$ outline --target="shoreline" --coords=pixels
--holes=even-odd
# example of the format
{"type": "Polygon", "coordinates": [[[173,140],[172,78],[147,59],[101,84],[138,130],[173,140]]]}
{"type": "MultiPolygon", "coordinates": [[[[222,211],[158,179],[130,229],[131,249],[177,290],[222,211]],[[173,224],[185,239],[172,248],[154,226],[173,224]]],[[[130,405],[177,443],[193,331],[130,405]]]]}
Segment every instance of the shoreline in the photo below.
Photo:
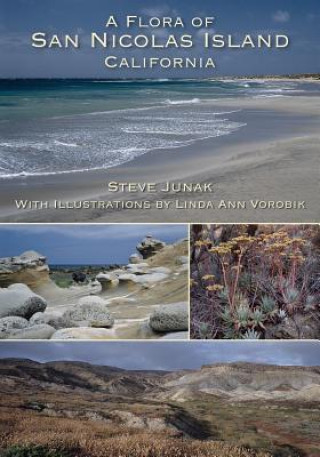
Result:
{"type": "MultiPolygon", "coordinates": [[[[126,222],[158,222],[195,222],[215,220],[224,222],[233,221],[244,222],[272,220],[282,222],[318,222],[319,212],[315,191],[318,185],[319,155],[318,145],[320,140],[316,116],[320,113],[320,96],[286,96],[271,98],[235,98],[217,100],[217,109],[233,108],[242,109],[241,113],[232,114],[229,119],[243,122],[248,121],[246,126],[229,135],[202,140],[186,147],[150,151],[122,165],[107,169],[57,175],[4,179],[0,181],[0,222],[126,222]],[[214,198],[249,200],[253,199],[282,200],[291,199],[304,200],[309,199],[308,210],[288,214],[281,211],[279,215],[269,211],[230,211],[226,213],[217,211],[184,211],[181,215],[176,211],[145,210],[135,213],[130,210],[108,212],[95,209],[59,211],[51,209],[33,210],[16,210],[11,202],[22,199],[35,200],[66,200],[111,199],[164,199],[162,194],[130,193],[114,195],[107,193],[106,183],[111,181],[126,182],[212,182],[216,188],[214,198]]],[[[199,200],[202,194],[192,194],[185,197],[199,200]]]]}

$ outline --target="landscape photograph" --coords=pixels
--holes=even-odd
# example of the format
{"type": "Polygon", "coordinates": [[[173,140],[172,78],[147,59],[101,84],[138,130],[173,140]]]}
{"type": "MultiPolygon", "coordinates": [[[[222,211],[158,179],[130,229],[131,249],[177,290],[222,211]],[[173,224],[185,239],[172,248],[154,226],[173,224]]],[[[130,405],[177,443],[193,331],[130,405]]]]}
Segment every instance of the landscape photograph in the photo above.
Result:
{"type": "Polygon", "coordinates": [[[109,1],[107,7],[102,0],[78,1],[75,9],[73,1],[57,0],[55,9],[45,0],[42,8],[37,8],[37,1],[14,0],[1,3],[0,10],[2,38],[0,80],[0,222],[206,222],[213,219],[218,222],[294,221],[319,222],[318,200],[320,81],[318,20],[320,13],[318,0],[257,2],[248,0],[244,8],[236,1],[203,1],[200,13],[197,4],[174,0],[152,3],[109,1]],[[215,59],[216,68],[183,67],[175,68],[105,68],[104,58],[117,59],[215,59]],[[126,48],[90,46],[91,33],[118,38],[124,34],[157,42],[158,48],[133,46],[131,42],[126,48]],[[192,48],[165,46],[172,34],[178,44],[186,34],[192,36],[192,48]],[[277,36],[287,37],[288,45],[281,49],[271,46],[258,47],[259,42],[270,43],[277,36]],[[210,27],[191,27],[192,17],[213,17],[210,27]],[[150,26],[154,17],[161,25],[167,17],[174,23],[179,17],[185,27],[150,26]],[[222,41],[223,47],[204,47],[204,34],[222,41]],[[79,48],[64,47],[66,32],[80,43],[79,48]],[[35,47],[32,32],[45,34],[44,47],[35,47]],[[178,192],[173,189],[174,184],[183,187],[202,183],[200,188],[178,192]],[[112,13],[120,24],[113,28],[104,26],[112,13]],[[125,23],[128,14],[135,15],[135,23],[127,29],[125,23]],[[112,191],[109,183],[124,185],[124,190],[112,191]]]}
{"type": "Polygon", "coordinates": [[[197,339],[320,339],[320,227],[317,223],[313,225],[293,224],[196,224],[191,226],[191,276],[190,280],[191,298],[191,337],[197,339]]]}
{"type": "Polygon", "coordinates": [[[318,342],[131,342],[68,342],[8,342],[0,343],[0,391],[0,456],[6,457],[164,457],[319,457],[320,413],[319,397],[320,391],[320,355],[318,342]]]}
{"type": "Polygon", "coordinates": [[[0,339],[49,339],[53,340],[78,339],[143,339],[147,338],[188,339],[189,320],[188,281],[189,263],[188,228],[184,225],[125,225],[118,225],[18,225],[4,225],[0,227],[0,339]]]}

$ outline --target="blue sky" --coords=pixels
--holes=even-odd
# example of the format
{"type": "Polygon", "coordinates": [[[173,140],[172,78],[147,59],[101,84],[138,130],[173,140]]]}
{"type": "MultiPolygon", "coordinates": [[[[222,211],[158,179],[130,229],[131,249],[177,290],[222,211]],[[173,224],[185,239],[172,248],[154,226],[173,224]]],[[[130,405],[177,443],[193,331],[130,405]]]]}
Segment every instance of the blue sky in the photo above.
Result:
{"type": "Polygon", "coordinates": [[[35,343],[29,342],[3,342],[0,346],[0,358],[27,358],[41,362],[57,360],[71,360],[82,361],[99,365],[106,365],[129,369],[148,369],[171,370],[191,368],[195,369],[204,364],[235,362],[239,361],[270,364],[303,366],[320,365],[320,342],[297,342],[254,342],[250,341],[214,342],[160,342],[109,342],[73,342],[69,343],[39,342],[35,343]]]}
{"type": "Polygon", "coordinates": [[[100,264],[127,263],[129,255],[135,252],[135,247],[147,234],[151,234],[155,237],[166,242],[173,242],[187,237],[187,227],[183,225],[136,225],[132,224],[110,225],[9,225],[0,227],[0,257],[14,256],[22,253],[27,250],[35,250],[46,256],[50,264],[100,264]]]}
{"type": "MultiPolygon", "coordinates": [[[[183,0],[89,0],[0,0],[0,77],[127,77],[163,77],[167,76],[196,77],[206,77],[216,74],[232,75],[247,74],[278,74],[320,71],[320,26],[320,0],[270,0],[266,1],[248,0],[204,0],[200,2],[187,2],[183,0]],[[216,16],[216,20],[212,32],[226,34],[231,33],[237,37],[246,33],[284,33],[290,35],[291,43],[289,49],[284,50],[252,51],[248,50],[240,51],[235,50],[213,51],[217,64],[217,71],[209,70],[169,72],[156,70],[151,72],[137,70],[121,71],[114,71],[106,69],[103,64],[104,57],[108,54],[107,50],[100,51],[84,48],[80,52],[73,50],[53,51],[32,49],[30,45],[31,32],[40,31],[51,33],[79,33],[84,39],[93,31],[103,32],[106,19],[111,14],[115,14],[120,21],[128,14],[141,15],[146,18],[154,15],[165,16],[182,16],[188,23],[193,16],[216,16]]],[[[187,55],[206,55],[198,47],[193,52],[187,51],[187,55]]],[[[148,51],[135,52],[126,55],[148,55],[148,51]]],[[[190,33],[190,29],[184,29],[181,33],[190,33]]],[[[178,56],[180,51],[175,51],[174,55],[178,56]]],[[[117,31],[124,33],[123,28],[117,31]]]]}

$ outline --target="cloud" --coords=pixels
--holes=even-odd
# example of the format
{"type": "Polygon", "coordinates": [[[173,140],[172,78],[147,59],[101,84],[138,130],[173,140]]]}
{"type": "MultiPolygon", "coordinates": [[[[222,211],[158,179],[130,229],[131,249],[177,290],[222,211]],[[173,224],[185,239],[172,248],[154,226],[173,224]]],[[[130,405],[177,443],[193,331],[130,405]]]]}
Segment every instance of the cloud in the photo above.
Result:
{"type": "Polygon", "coordinates": [[[151,224],[95,224],[75,225],[71,224],[37,225],[21,225],[0,226],[0,257],[18,255],[25,251],[32,249],[46,256],[50,264],[100,264],[127,263],[129,254],[135,251],[137,244],[148,234],[167,243],[172,243],[188,237],[187,225],[151,224]]]}
{"type": "Polygon", "coordinates": [[[283,23],[289,22],[290,20],[290,14],[288,11],[278,10],[273,14],[272,18],[274,22],[283,23]]]}
{"type": "Polygon", "coordinates": [[[161,5],[157,6],[144,8],[141,10],[141,13],[147,16],[152,17],[160,17],[165,15],[169,13],[170,11],[170,7],[167,5],[161,5]]]}
{"type": "Polygon", "coordinates": [[[315,366],[320,365],[319,354],[319,342],[294,341],[288,342],[276,342],[234,341],[226,342],[222,341],[164,342],[83,342],[70,343],[52,342],[8,342],[0,343],[1,349],[1,358],[13,357],[18,358],[27,358],[41,362],[57,360],[67,360],[82,361],[98,365],[106,365],[129,369],[154,369],[159,370],[196,369],[205,364],[240,362],[247,362],[278,365],[283,366],[315,366]]]}
{"type": "Polygon", "coordinates": [[[49,240],[51,234],[56,234],[65,237],[87,240],[103,239],[107,241],[122,239],[134,239],[138,237],[143,237],[149,233],[155,236],[162,237],[171,236],[177,236],[177,238],[187,237],[187,227],[183,225],[144,224],[117,224],[103,225],[86,224],[74,227],[73,225],[34,225],[30,226],[26,225],[9,225],[0,227],[0,236],[6,236],[8,232],[18,232],[23,236],[24,234],[33,235],[47,235],[49,240]]]}

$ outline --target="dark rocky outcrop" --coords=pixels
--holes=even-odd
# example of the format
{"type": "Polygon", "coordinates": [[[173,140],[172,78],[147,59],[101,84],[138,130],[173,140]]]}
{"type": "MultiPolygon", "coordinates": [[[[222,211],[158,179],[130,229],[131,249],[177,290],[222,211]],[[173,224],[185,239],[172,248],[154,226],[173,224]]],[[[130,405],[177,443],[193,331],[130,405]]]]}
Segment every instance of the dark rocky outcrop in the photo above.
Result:
{"type": "Polygon", "coordinates": [[[87,279],[87,275],[85,273],[81,272],[73,272],[72,275],[72,280],[77,283],[84,283],[87,279]]]}
{"type": "Polygon", "coordinates": [[[159,240],[153,238],[152,235],[147,235],[136,247],[137,250],[141,255],[143,259],[146,259],[153,256],[157,252],[162,249],[167,245],[163,242],[159,240]]]}

